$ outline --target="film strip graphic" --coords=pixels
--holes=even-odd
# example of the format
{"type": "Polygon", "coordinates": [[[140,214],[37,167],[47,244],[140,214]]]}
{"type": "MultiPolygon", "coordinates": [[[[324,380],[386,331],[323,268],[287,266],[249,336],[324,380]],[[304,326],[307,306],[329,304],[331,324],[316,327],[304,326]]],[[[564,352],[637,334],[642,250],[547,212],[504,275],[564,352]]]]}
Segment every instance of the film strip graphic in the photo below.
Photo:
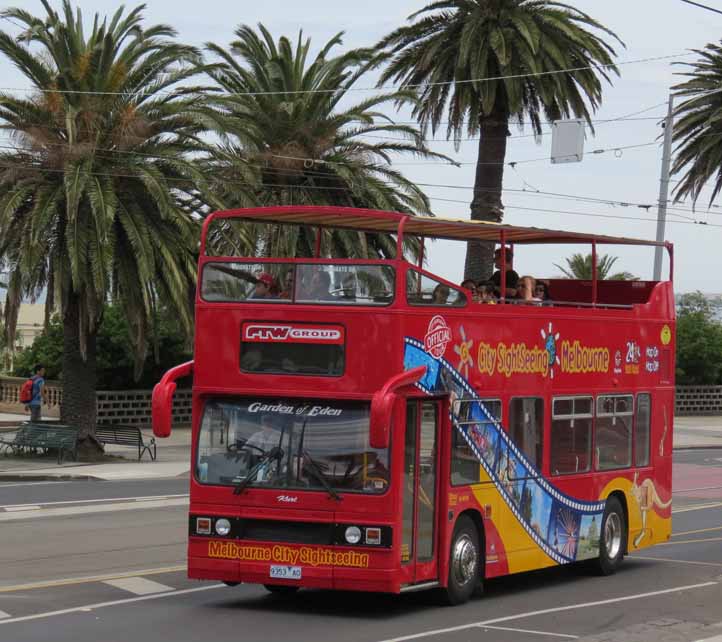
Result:
{"type": "Polygon", "coordinates": [[[426,394],[450,393],[453,403],[449,405],[451,422],[469,447],[516,518],[536,544],[555,562],[562,564],[597,555],[597,548],[593,554],[580,554],[580,543],[583,530],[588,540],[597,537],[606,502],[590,502],[579,500],[560,491],[543,478],[534,465],[516,445],[465,378],[444,358],[435,358],[426,351],[422,342],[410,337],[405,337],[404,369],[425,365],[428,373],[415,385],[426,394]],[[507,474],[512,468],[514,475],[507,474]]]}

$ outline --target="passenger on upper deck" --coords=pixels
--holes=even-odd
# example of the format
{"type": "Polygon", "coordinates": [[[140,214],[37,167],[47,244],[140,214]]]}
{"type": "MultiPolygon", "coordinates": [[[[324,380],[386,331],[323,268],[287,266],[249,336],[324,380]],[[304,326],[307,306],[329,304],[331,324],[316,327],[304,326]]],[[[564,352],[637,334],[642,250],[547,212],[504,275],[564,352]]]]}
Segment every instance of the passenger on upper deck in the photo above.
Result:
{"type": "MultiPolygon", "coordinates": [[[[506,272],[506,298],[515,296],[515,292],[519,278],[519,276],[513,269],[513,251],[511,247],[507,247],[505,252],[506,272]]],[[[494,264],[497,269],[492,276],[491,280],[499,293],[501,289],[502,260],[501,255],[502,253],[501,248],[497,248],[494,253],[494,264]]]]}
{"type": "Polygon", "coordinates": [[[285,276],[284,275],[282,290],[279,295],[280,298],[285,299],[291,299],[293,295],[294,283],[294,274],[293,269],[289,269],[285,276]]]}
{"type": "Polygon", "coordinates": [[[320,301],[327,301],[335,299],[330,292],[331,278],[329,273],[319,267],[311,273],[310,280],[306,280],[306,287],[303,288],[301,298],[305,300],[320,301]]]}
{"type": "Polygon", "coordinates": [[[475,301],[482,303],[495,304],[497,300],[495,293],[495,287],[492,281],[480,281],[476,290],[477,294],[475,301]]]}
{"type": "Polygon", "coordinates": [[[535,295],[536,281],[534,277],[530,276],[523,276],[518,280],[517,295],[517,299],[522,302],[532,304],[540,304],[542,300],[535,295]]]}
{"type": "Polygon", "coordinates": [[[534,295],[541,300],[543,305],[551,305],[547,284],[542,281],[537,281],[535,287],[534,291],[534,295]]]}
{"type": "Polygon", "coordinates": [[[471,292],[472,296],[472,300],[476,300],[477,290],[477,286],[473,279],[466,279],[461,282],[461,287],[467,289],[471,292]]]}
{"type": "Polygon", "coordinates": [[[262,298],[273,298],[275,295],[274,291],[275,287],[275,280],[273,276],[264,272],[257,276],[254,286],[254,291],[249,298],[257,299],[262,298]]]}
{"type": "Polygon", "coordinates": [[[447,304],[450,291],[448,286],[442,283],[440,283],[433,289],[432,300],[433,303],[439,305],[445,305],[447,304]]]}

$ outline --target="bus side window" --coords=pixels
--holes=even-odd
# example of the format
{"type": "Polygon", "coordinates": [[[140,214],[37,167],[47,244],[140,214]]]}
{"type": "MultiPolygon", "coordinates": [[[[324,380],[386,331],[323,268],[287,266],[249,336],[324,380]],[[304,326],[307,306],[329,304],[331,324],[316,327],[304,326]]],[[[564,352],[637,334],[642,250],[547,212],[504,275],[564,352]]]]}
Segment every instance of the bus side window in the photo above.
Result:
{"type": "MultiPolygon", "coordinates": [[[[496,452],[488,452],[497,442],[488,434],[495,429],[491,422],[483,420],[477,404],[481,404],[491,417],[500,423],[501,419],[501,401],[497,399],[484,399],[480,400],[462,399],[454,402],[453,411],[459,423],[467,425],[469,433],[489,465],[493,466],[496,452]]],[[[458,429],[454,428],[452,434],[451,459],[451,484],[455,486],[480,482],[481,463],[458,429]]]]}
{"type": "Polygon", "coordinates": [[[459,307],[466,305],[467,301],[465,294],[460,290],[429,277],[415,270],[411,269],[407,271],[407,303],[414,305],[450,306],[459,307]]]}
{"type": "Polygon", "coordinates": [[[650,394],[646,393],[637,394],[637,405],[635,419],[634,435],[635,443],[635,466],[640,467],[649,465],[650,457],[650,429],[651,407],[651,399],[650,394]]]}
{"type": "Polygon", "coordinates": [[[593,403],[592,397],[562,397],[552,399],[552,419],[550,445],[550,464],[552,474],[572,474],[590,471],[591,465],[591,458],[593,403]]]}
{"type": "Polygon", "coordinates": [[[511,398],[509,414],[509,433],[517,446],[537,469],[542,470],[544,413],[544,403],[543,398],[531,397],[529,398],[511,398]]]}
{"type": "Polygon", "coordinates": [[[633,395],[609,395],[597,397],[597,409],[595,427],[595,467],[599,470],[607,470],[631,467],[632,457],[632,437],[633,395]]]}

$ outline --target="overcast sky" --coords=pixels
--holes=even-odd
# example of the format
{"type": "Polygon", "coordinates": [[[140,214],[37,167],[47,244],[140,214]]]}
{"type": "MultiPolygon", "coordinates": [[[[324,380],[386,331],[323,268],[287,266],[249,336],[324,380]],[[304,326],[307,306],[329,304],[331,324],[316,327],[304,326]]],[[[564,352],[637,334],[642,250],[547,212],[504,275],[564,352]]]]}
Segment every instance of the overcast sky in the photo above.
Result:
{"type": "MultiPolygon", "coordinates": [[[[597,124],[594,136],[588,131],[584,161],[576,164],[552,165],[549,161],[551,136],[544,136],[540,145],[514,128],[506,159],[520,164],[505,170],[505,190],[529,190],[504,192],[507,224],[543,227],[653,239],[656,232],[656,206],[659,190],[661,147],[657,145],[596,154],[592,151],[654,142],[662,132],[656,117],[664,116],[670,87],[680,80],[674,74],[682,70],[669,60],[620,65],[621,77],[605,90],[604,104],[594,119],[620,118],[646,109],[633,119],[597,124]],[[650,210],[533,194],[533,190],[653,206],[650,210]]],[[[260,2],[221,0],[147,0],[147,22],[164,22],[176,27],[182,40],[200,46],[209,39],[223,45],[231,41],[236,25],[263,23],[275,35],[296,36],[300,28],[318,47],[338,31],[345,31],[344,47],[368,46],[405,21],[410,13],[428,3],[405,0],[367,0],[357,3],[326,0],[264,0],[260,2]]],[[[722,38],[722,16],[675,0],[569,0],[570,4],[584,10],[616,32],[627,46],[618,48],[618,62],[673,55],[682,62],[697,59],[689,51],[722,38]]],[[[693,213],[691,203],[682,203],[668,220],[666,238],[675,244],[676,289],[680,292],[698,289],[708,292],[722,292],[722,207],[709,210],[704,198],[693,213]],[[693,223],[691,219],[709,223],[705,226],[693,223]]],[[[468,219],[477,142],[466,141],[457,153],[444,139],[432,143],[433,148],[454,157],[462,167],[407,158],[399,161],[398,166],[411,180],[435,186],[425,187],[436,215],[468,219]]],[[[555,265],[577,248],[555,248],[546,252],[519,248],[515,260],[516,271],[542,277],[559,275],[555,265]]],[[[431,251],[431,269],[453,280],[459,280],[463,269],[463,251],[449,243],[436,243],[431,251]]],[[[620,257],[615,269],[626,270],[645,278],[651,278],[652,251],[615,248],[610,252],[620,257]]],[[[9,88],[27,87],[26,82],[9,63],[0,58],[1,86],[9,88]]],[[[111,13],[119,5],[115,0],[84,0],[77,3],[90,19],[92,12],[111,13]]],[[[0,6],[15,5],[41,16],[43,10],[40,0],[0,1],[0,6]]],[[[722,8],[721,0],[706,0],[709,5],[722,8]]],[[[0,27],[14,33],[14,26],[4,23],[0,27]]],[[[366,88],[374,83],[371,79],[358,85],[366,88]]]]}

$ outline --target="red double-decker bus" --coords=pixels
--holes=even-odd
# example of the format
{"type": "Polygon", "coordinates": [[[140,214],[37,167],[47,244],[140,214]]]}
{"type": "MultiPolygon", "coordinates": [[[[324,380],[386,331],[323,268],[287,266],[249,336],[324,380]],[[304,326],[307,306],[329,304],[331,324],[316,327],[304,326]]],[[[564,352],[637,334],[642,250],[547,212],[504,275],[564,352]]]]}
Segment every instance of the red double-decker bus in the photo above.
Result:
{"type": "Polygon", "coordinates": [[[170,433],[172,396],[178,378],[193,374],[193,434],[187,574],[192,578],[263,584],[271,591],[290,592],[302,587],[398,593],[436,587],[451,604],[465,601],[487,578],[585,560],[607,575],[615,571],[627,553],[667,540],[671,531],[671,466],[674,395],[674,309],[671,244],[669,282],[548,279],[546,301],[508,298],[505,253],[538,244],[590,244],[594,264],[599,245],[649,245],[653,242],[364,210],[322,207],[281,207],[217,212],[204,222],[197,294],[194,361],[170,370],[153,391],[154,434],[162,438],[170,433]],[[468,291],[423,269],[423,248],[427,239],[491,242],[501,246],[500,299],[494,304],[476,302],[468,291]],[[355,233],[360,243],[374,243],[390,257],[382,260],[332,259],[334,243],[355,233]],[[257,256],[237,256],[235,240],[253,234],[257,256]],[[309,257],[286,258],[273,255],[283,245],[307,248],[309,257]],[[415,248],[416,260],[408,260],[404,248],[415,248]]]}

